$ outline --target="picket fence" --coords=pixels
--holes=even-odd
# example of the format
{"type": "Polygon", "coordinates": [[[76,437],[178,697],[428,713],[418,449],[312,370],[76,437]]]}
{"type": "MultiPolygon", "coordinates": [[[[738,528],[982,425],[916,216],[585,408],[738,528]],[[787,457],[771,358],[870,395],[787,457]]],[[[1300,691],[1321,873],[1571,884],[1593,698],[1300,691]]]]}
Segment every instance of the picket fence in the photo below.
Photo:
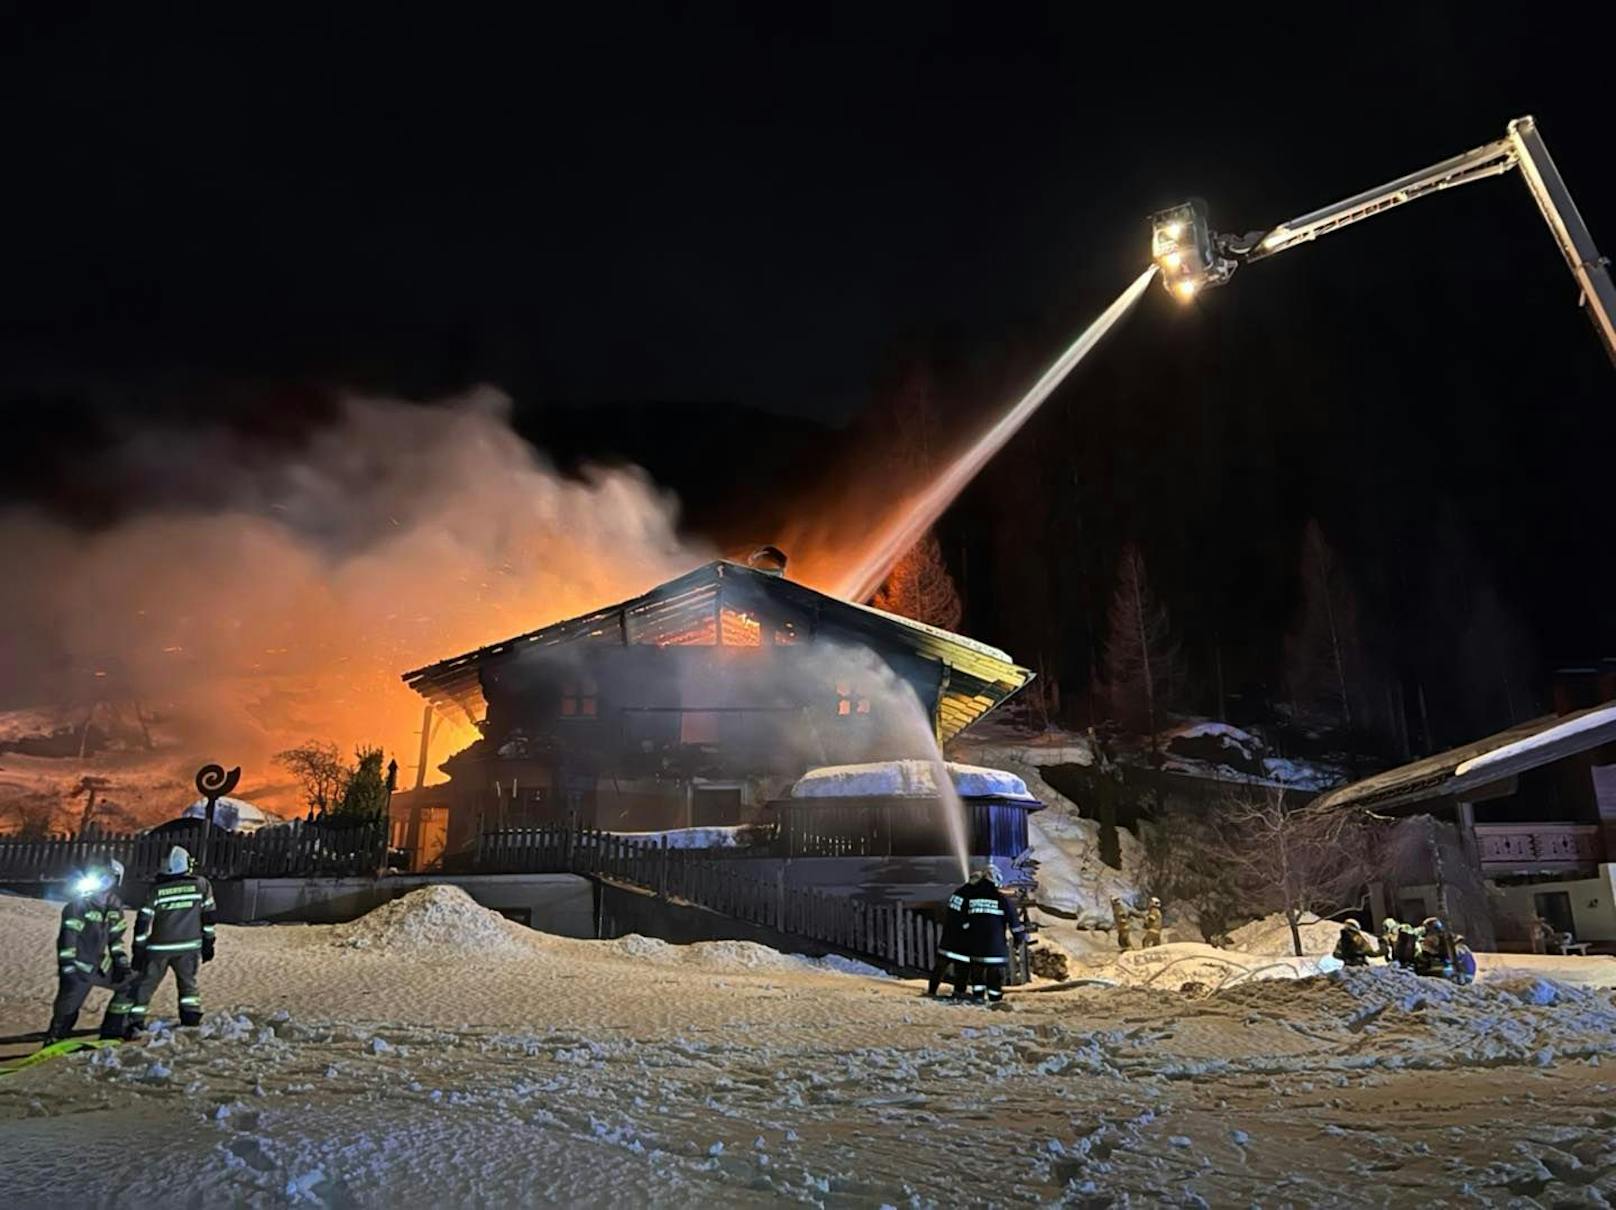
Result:
{"type": "Polygon", "coordinates": [[[0,881],[18,883],[65,881],[97,862],[115,858],[124,864],[126,880],[147,881],[157,874],[173,845],[183,845],[195,858],[198,871],[211,878],[347,876],[378,873],[386,864],[389,831],[386,820],[372,820],[345,826],[301,824],[264,829],[249,835],[201,825],[139,834],[99,834],[23,839],[0,836],[0,881]]]}
{"type": "Polygon", "coordinates": [[[715,857],[707,850],[670,848],[665,841],[561,825],[483,833],[479,839],[474,868],[483,873],[573,873],[623,883],[813,942],[899,971],[931,971],[942,926],[929,913],[900,904],[873,904],[785,882],[782,866],[775,877],[761,878],[748,874],[734,857],[715,857]]]}

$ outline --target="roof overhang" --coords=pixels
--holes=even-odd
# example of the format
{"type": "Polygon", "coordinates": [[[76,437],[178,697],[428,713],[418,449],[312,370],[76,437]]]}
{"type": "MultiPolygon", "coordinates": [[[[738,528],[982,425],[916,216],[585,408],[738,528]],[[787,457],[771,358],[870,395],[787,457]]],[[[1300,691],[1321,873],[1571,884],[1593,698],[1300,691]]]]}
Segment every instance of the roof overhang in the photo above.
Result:
{"type": "Polygon", "coordinates": [[[852,639],[900,647],[920,657],[937,660],[946,670],[938,708],[938,739],[945,742],[1011,697],[1033,679],[1033,672],[1015,664],[1009,655],[987,644],[874,608],[845,601],[778,576],[740,564],[721,560],[705,565],[630,600],[532,631],[405,673],[403,681],[438,708],[477,723],[483,714],[481,675],[484,666],[532,651],[572,643],[597,642],[624,645],[657,641],[696,615],[711,616],[719,601],[741,608],[766,599],[804,612],[852,639]]]}
{"type": "Polygon", "coordinates": [[[1498,783],[1507,782],[1524,772],[1616,741],[1616,701],[1570,714],[1537,719],[1472,743],[1410,763],[1324,794],[1314,804],[1321,807],[1359,807],[1387,810],[1442,798],[1473,801],[1492,796],[1498,783]]]}

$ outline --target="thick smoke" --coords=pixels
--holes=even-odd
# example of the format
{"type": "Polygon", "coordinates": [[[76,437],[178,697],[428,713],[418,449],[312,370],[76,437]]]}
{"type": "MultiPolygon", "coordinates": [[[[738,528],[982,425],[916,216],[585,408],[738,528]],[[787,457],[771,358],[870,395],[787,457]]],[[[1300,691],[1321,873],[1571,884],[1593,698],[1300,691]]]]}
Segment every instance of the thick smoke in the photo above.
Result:
{"type": "MultiPolygon", "coordinates": [[[[407,769],[413,763],[422,702],[399,682],[400,672],[622,598],[686,570],[707,556],[678,537],[675,504],[638,471],[593,469],[575,479],[561,475],[511,430],[505,398],[488,390],[441,407],[356,399],[294,452],[266,456],[225,432],[145,434],[118,453],[116,474],[147,485],[148,506],[109,528],[86,533],[27,510],[0,514],[0,549],[10,573],[0,585],[0,705],[8,709],[143,706],[177,772],[207,759],[244,765],[243,791],[277,800],[272,754],[310,738],[385,745],[407,769]]],[[[464,729],[437,738],[437,760],[471,737],[464,729]]]]}

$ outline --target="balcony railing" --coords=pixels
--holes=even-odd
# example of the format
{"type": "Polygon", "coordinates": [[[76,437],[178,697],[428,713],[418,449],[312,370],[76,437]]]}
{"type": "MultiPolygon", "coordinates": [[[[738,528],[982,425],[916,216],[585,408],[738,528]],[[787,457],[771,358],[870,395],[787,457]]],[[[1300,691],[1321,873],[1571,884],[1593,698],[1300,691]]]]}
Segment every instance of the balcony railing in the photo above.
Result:
{"type": "Polygon", "coordinates": [[[1475,834],[1481,862],[1487,872],[1529,872],[1571,870],[1596,866],[1605,858],[1598,825],[1526,824],[1476,825],[1475,834]]]}

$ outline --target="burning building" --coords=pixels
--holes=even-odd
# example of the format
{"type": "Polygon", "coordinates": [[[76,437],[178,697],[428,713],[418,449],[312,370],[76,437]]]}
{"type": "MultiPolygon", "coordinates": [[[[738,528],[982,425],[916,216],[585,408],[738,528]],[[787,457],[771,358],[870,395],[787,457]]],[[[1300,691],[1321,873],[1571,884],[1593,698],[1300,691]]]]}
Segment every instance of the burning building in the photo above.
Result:
{"type": "Polygon", "coordinates": [[[965,637],[818,592],[785,578],[785,556],[766,547],[746,564],[717,560],[624,602],[408,672],[403,679],[442,712],[470,720],[482,737],[441,766],[451,779],[440,791],[450,808],[450,849],[471,840],[477,830],[562,822],[623,832],[748,823],[809,768],[877,760],[937,757],[939,746],[1012,696],[1033,677],[1003,652],[965,637]]]}

